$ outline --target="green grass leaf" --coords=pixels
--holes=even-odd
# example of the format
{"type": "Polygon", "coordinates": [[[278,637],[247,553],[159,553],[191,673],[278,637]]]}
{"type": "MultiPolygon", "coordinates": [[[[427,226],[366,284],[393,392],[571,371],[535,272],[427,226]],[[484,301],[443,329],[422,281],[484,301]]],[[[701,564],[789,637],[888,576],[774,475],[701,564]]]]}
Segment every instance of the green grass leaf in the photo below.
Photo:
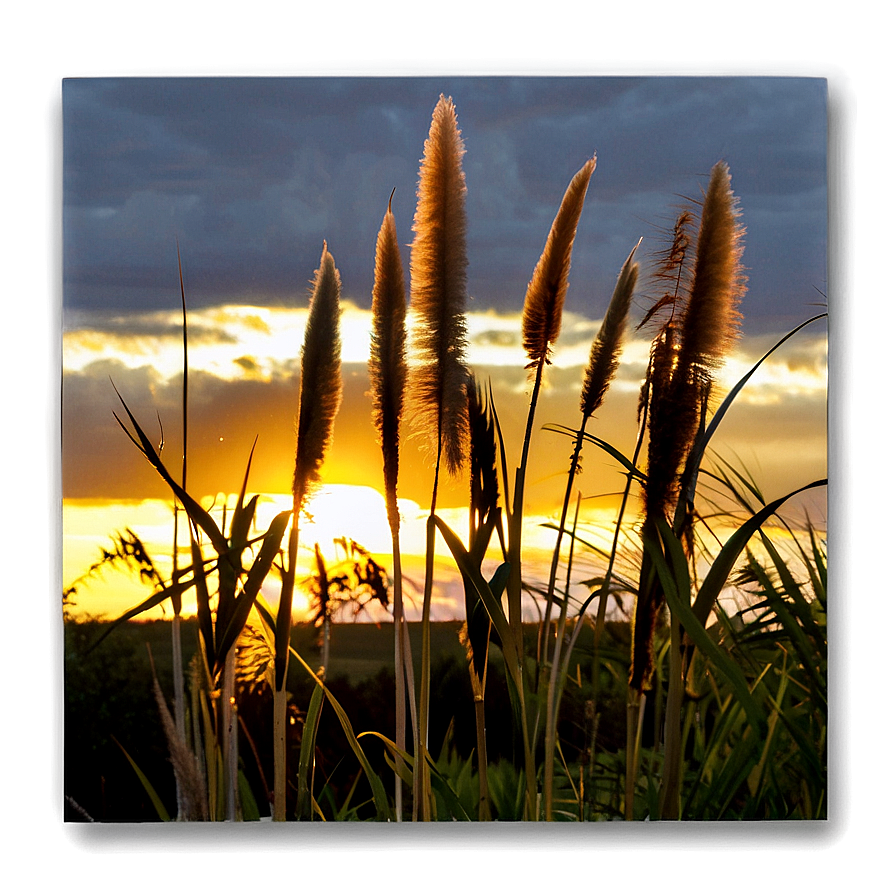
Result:
{"type": "Polygon", "coordinates": [[[728,540],[712,564],[706,575],[693,603],[693,613],[703,626],[718,597],[725,586],[730,573],[751,538],[769,518],[773,516],[784,503],[796,495],[809,489],[827,484],[827,479],[821,479],[808,484],[765,506],[738,529],[728,540]]]}
{"type": "Polygon", "coordinates": [[[121,744],[113,735],[112,740],[117,744],[137,775],[158,814],[161,821],[166,822],[171,821],[171,817],[167,811],[162,801],[148,779],[133,759],[121,744]]]}
{"type": "Polygon", "coordinates": [[[695,644],[729,681],[756,734],[762,739],[766,736],[767,723],[759,706],[753,696],[743,673],[730,657],[711,639],[702,622],[696,616],[689,603],[689,589],[682,592],[684,586],[680,571],[683,564],[687,570],[687,561],[681,544],[665,520],[656,520],[655,525],[660,537],[659,541],[651,538],[645,538],[644,543],[649,552],[670,608],[695,644]],[[672,569],[667,561],[667,555],[672,557],[672,569]]]}
{"type": "Polygon", "coordinates": [[[157,592],[135,607],[129,610],[109,624],[105,631],[87,651],[87,653],[91,652],[110,635],[113,630],[121,624],[157,606],[167,599],[181,594],[193,586],[194,580],[180,580],[157,592]]]}
{"type": "Polygon", "coordinates": [[[209,514],[174,480],[166,469],[152,443],[144,433],[113,383],[113,386],[137,434],[136,440],[127,429],[118,416],[114,415],[118,423],[131,440],[137,446],[178,498],[192,521],[200,527],[208,536],[219,555],[225,555],[229,549],[227,541],[209,514]]]}
{"type": "Polygon", "coordinates": [[[685,485],[681,491],[681,499],[693,504],[699,467],[708,445],[726,413],[739,393],[753,375],[770,355],[799,331],[810,324],[827,316],[826,312],[814,316],[795,327],[777,342],[733,387],[717,409],[707,428],[699,435],[689,454],[682,480],[685,485]]]}
{"type": "Polygon", "coordinates": [[[261,587],[278,553],[291,513],[287,510],[277,514],[272,521],[264,537],[262,547],[254,561],[240,595],[237,599],[226,628],[216,640],[216,652],[215,675],[222,669],[228,652],[242,632],[261,587]]]}
{"type": "Polygon", "coordinates": [[[360,763],[364,771],[372,790],[378,820],[385,821],[394,820],[383,783],[374,771],[352,728],[351,723],[344,709],[332,693],[328,690],[301,656],[291,647],[291,652],[305,669],[320,686],[335,712],[351,749],[360,763]]]}
{"type": "Polygon", "coordinates": [[[298,791],[296,816],[298,820],[310,820],[312,816],[312,797],[310,777],[313,761],[318,729],[324,697],[323,689],[319,686],[314,688],[306,715],[301,744],[297,778],[298,782],[298,791]]]}
{"type": "MultiPolygon", "coordinates": [[[[604,440],[585,432],[582,439],[599,447],[620,463],[626,472],[639,482],[646,481],[646,475],[634,465],[631,460],[624,455],[612,445],[604,440]]],[[[578,435],[578,431],[559,425],[549,424],[542,427],[543,430],[569,436],[575,439],[578,435]]]]}

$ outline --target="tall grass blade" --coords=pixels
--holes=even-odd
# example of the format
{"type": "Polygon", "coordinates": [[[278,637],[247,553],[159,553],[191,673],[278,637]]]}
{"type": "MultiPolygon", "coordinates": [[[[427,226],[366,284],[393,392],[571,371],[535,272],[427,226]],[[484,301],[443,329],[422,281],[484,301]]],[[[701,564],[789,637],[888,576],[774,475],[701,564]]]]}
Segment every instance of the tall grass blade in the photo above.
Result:
{"type": "MultiPolygon", "coordinates": [[[[171,600],[174,617],[172,625],[172,645],[173,683],[175,706],[175,721],[178,735],[181,741],[186,742],[186,728],[181,625],[181,597],[179,594],[171,600]]],[[[188,336],[184,280],[179,245],[176,244],[182,308],[183,365],[182,384],[182,468],[181,485],[185,491],[187,487],[188,426],[188,336]]],[[[174,500],[173,516],[172,582],[177,582],[180,576],[178,565],[178,529],[179,515],[177,501],[174,500]]],[[[180,791],[181,783],[178,779],[178,818],[183,817],[183,797],[180,791]]]]}
{"type": "Polygon", "coordinates": [[[121,624],[159,605],[176,593],[181,594],[193,586],[194,580],[185,581],[181,580],[175,584],[167,586],[155,593],[135,607],[126,612],[110,623],[103,633],[91,646],[87,652],[93,651],[121,624]]]}
{"type": "Polygon", "coordinates": [[[776,568],[789,601],[782,595],[753,555],[747,549],[748,563],[760,587],[764,602],[771,608],[775,620],[789,639],[801,661],[817,705],[824,707],[827,703],[826,684],[822,672],[826,643],[808,609],[798,587],[771,541],[760,531],[760,537],[776,568]],[[810,641],[807,631],[812,631],[815,646],[810,641]]]}
{"type": "Polygon", "coordinates": [[[305,720],[301,743],[297,778],[298,782],[298,790],[296,820],[312,820],[314,754],[317,740],[317,735],[324,696],[321,687],[315,687],[309,705],[305,720]]]}
{"type": "Polygon", "coordinates": [[[672,612],[695,644],[710,660],[729,681],[757,736],[761,739],[767,735],[767,724],[743,674],[739,668],[718,646],[710,637],[705,628],[705,619],[701,620],[690,606],[690,582],[686,557],[683,549],[668,523],[661,519],[656,521],[657,538],[645,539],[645,546],[650,554],[672,612]],[[671,567],[667,559],[671,557],[671,567]]]}
{"type": "Polygon", "coordinates": [[[112,414],[123,430],[169,486],[183,505],[191,520],[206,533],[219,555],[226,555],[229,549],[228,542],[210,516],[171,476],[152,443],[139,425],[122,397],[113,383],[114,388],[136,433],[135,438],[116,414],[112,414]]]}
{"type": "Polygon", "coordinates": [[[378,820],[385,821],[393,820],[386,792],[381,781],[372,768],[354,732],[347,714],[339,702],[294,648],[290,648],[292,654],[321,688],[335,712],[351,749],[358,759],[364,771],[372,790],[378,820]]]}
{"type": "Polygon", "coordinates": [[[111,735],[111,738],[119,747],[138,777],[153,805],[161,821],[166,822],[171,821],[171,817],[164,805],[158,794],[148,779],[130,755],[115,737],[111,735]]]}
{"type": "MultiPolygon", "coordinates": [[[[372,791],[378,820],[385,821],[393,819],[385,789],[380,779],[373,769],[355,734],[347,714],[341,704],[311,667],[291,644],[289,648],[291,657],[295,659],[321,689],[334,711],[351,749],[361,765],[372,791]]],[[[274,632],[275,623],[274,615],[259,596],[256,600],[256,608],[269,633],[274,632]]]]}
{"type": "MultiPolygon", "coordinates": [[[[527,786],[527,803],[530,821],[537,818],[537,794],[534,757],[532,752],[527,721],[526,692],[523,676],[523,656],[517,649],[517,637],[503,610],[500,598],[510,574],[509,564],[503,564],[496,573],[492,584],[486,582],[477,565],[473,563],[470,555],[458,537],[444,521],[435,515],[433,520],[454,558],[459,570],[468,577],[489,614],[500,641],[509,678],[513,687],[509,689],[515,712],[519,712],[527,786]]],[[[497,517],[497,509],[492,516],[497,517]]]]}
{"type": "Polygon", "coordinates": [[[764,362],[781,346],[806,326],[826,317],[828,313],[822,313],[806,320],[791,330],[766,352],[735,385],[728,393],[715,412],[708,426],[696,441],[688,459],[688,463],[682,478],[686,486],[688,500],[693,504],[699,467],[709,443],[728,410],[739,393],[764,362]]]}
{"type": "Polygon", "coordinates": [[[828,479],[821,479],[808,484],[767,505],[746,522],[730,537],[712,564],[695,596],[693,604],[693,614],[700,623],[704,625],[738,558],[751,538],[767,520],[773,516],[789,499],[809,489],[826,485],[828,479]]]}
{"type": "MultiPolygon", "coordinates": [[[[621,465],[625,470],[634,480],[642,483],[646,482],[647,477],[634,463],[611,444],[586,432],[583,436],[583,441],[595,445],[603,450],[621,465]]],[[[546,431],[576,437],[576,431],[568,427],[552,424],[547,424],[542,428],[546,431]]]]}
{"type": "Polygon", "coordinates": [[[226,627],[216,639],[216,657],[213,675],[217,674],[223,666],[224,660],[245,626],[257,596],[280,550],[283,537],[290,518],[291,512],[287,510],[275,515],[264,537],[262,546],[249,571],[247,578],[237,599],[226,627]]]}

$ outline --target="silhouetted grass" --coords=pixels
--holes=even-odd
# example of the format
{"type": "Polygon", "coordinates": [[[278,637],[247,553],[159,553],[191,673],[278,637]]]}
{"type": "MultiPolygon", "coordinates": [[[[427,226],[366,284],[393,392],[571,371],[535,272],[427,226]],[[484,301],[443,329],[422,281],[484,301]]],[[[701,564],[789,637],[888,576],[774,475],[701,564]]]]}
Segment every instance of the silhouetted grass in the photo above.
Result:
{"type": "Polygon", "coordinates": [[[154,812],[161,818],[380,820],[484,819],[559,820],[824,817],[827,810],[827,697],[826,554],[823,538],[811,528],[782,537],[779,512],[790,498],[827,482],[795,483],[791,493],[767,502],[748,475],[723,462],[707,469],[708,444],[740,390],[770,354],[813,318],[781,338],[726,396],[716,395],[713,377],[736,335],[745,282],[740,262],[745,236],[726,164],[714,166],[699,211],[681,213],[647,288],[660,293],[640,325],[657,328],[636,409],[638,438],[630,458],[589,430],[614,374],[638,277],[635,249],[625,260],[584,371],[577,429],[554,424],[573,444],[553,558],[544,584],[522,579],[524,491],[539,389],[560,332],[576,232],[596,163],[592,159],[570,180],[521,306],[521,335],[532,389],[518,466],[508,466],[499,408],[466,365],[466,189],[458,115],[450,99],[441,96],[423,149],[409,278],[413,328],[409,367],[405,370],[404,279],[390,205],[376,243],[371,386],[393,545],[394,626],[330,624],[329,602],[366,595],[388,605],[384,573],[360,545],[350,549],[366,573],[344,577],[317,552],[316,596],[324,626],[323,662],[316,667],[319,632],[292,619],[299,528],[306,499],[317,483],[341,399],[338,271],[325,245],[315,278],[302,356],[292,509],[279,514],[263,534],[253,529],[257,497],[247,497],[250,461],[237,502],[216,520],[169,471],[125,401],[121,428],[167,483],[190,523],[191,563],[165,582],[130,529],[88,574],[111,562],[140,572],[153,593],[111,626],[66,621],[66,789],[68,814],[104,820],[154,812]],[[433,449],[433,487],[428,519],[422,622],[402,628],[398,450],[402,435],[406,372],[412,427],[433,449]],[[611,550],[599,553],[585,537],[580,501],[566,526],[583,447],[603,450],[625,477],[611,550]],[[190,590],[197,592],[198,619],[181,623],[190,665],[188,692],[177,686],[184,724],[171,722],[164,698],[153,707],[153,692],[169,694],[177,677],[169,649],[156,650],[158,686],[135,641],[157,642],[167,625],[127,621],[190,590]],[[449,547],[464,587],[465,624],[430,622],[436,537],[449,547]],[[470,477],[470,524],[466,542],[438,516],[439,476],[444,471],[470,477]],[[594,551],[602,569],[582,603],[572,598],[572,569],[582,551],[594,551]],[[145,791],[125,809],[108,795],[104,777],[114,769],[145,791]],[[541,625],[523,624],[523,594],[535,593],[541,625]],[[281,581],[279,606],[267,606],[260,587],[269,577],[281,581]],[[162,720],[141,736],[130,715],[137,709],[162,720]],[[487,580],[482,567],[489,546],[501,549],[503,561],[487,580]],[[624,512],[633,492],[640,493],[642,514],[633,526],[624,512]],[[721,600],[733,590],[747,605],[732,616],[721,600]],[[739,512],[723,516],[713,502],[721,491],[739,512]],[[170,812],[172,783],[170,758],[179,783],[177,812],[170,812]],[[411,720],[413,747],[406,750],[406,718],[411,720]],[[607,618],[611,596],[620,612],[607,618]],[[391,801],[383,782],[394,781],[391,801]]]}

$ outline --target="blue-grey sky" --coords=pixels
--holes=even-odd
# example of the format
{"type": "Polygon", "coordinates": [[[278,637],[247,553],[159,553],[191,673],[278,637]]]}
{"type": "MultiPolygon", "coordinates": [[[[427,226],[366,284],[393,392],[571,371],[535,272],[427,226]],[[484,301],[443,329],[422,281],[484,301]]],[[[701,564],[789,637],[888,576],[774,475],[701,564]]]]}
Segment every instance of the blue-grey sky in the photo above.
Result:
{"type": "Polygon", "coordinates": [[[598,158],[577,237],[567,309],[599,318],[623,260],[641,236],[643,261],[662,244],[662,234],[684,197],[698,199],[711,167],[725,158],[744,213],[749,290],[743,305],[745,332],[780,332],[813,314],[826,291],[827,163],[826,82],[816,78],[535,78],[416,77],[412,78],[78,79],[64,81],[64,305],[68,324],[82,313],[179,308],[175,240],[179,240],[191,308],[236,301],[263,304],[302,303],[326,239],[343,277],[343,296],[369,307],[376,235],[392,188],[400,241],[410,244],[419,164],[433,109],[441,92],[454,98],[466,149],[471,309],[520,309],[525,289],[568,180],[593,153],[598,158]]]}

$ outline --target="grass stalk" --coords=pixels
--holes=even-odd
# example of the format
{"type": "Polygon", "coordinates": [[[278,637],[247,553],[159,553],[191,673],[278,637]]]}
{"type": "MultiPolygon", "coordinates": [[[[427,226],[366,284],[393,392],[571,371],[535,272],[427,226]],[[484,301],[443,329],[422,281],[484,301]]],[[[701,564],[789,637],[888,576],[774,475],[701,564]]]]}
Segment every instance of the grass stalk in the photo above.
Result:
{"type": "Polygon", "coordinates": [[[561,667],[561,653],[567,618],[576,529],[581,500],[581,492],[577,497],[570,542],[570,549],[567,568],[567,579],[560,609],[554,646],[554,654],[550,669],[550,675],[547,693],[547,715],[545,729],[544,803],[546,821],[552,821],[553,803],[553,770],[555,749],[557,748],[557,734],[559,707],[565,678],[565,669],[558,686],[558,672],[561,667]]]}
{"type": "Polygon", "coordinates": [[[680,816],[682,745],[681,714],[683,704],[687,673],[682,640],[682,630],[677,618],[673,612],[670,619],[669,672],[666,700],[663,767],[659,800],[660,819],[677,820],[680,816]]]}
{"type": "MultiPolygon", "coordinates": [[[[508,620],[517,640],[517,651],[522,657],[522,586],[521,549],[525,480],[535,414],[545,366],[549,364],[553,345],[559,336],[576,231],[590,180],[596,166],[596,158],[591,158],[571,179],[550,230],[543,250],[529,283],[524,301],[522,324],[522,345],[530,361],[526,368],[532,371],[532,388],[520,460],[514,479],[513,506],[509,522],[508,561],[510,565],[508,584],[508,620]]],[[[549,624],[549,604],[545,613],[545,626],[549,624]]]]}
{"type": "Polygon", "coordinates": [[[628,688],[626,723],[626,783],[625,792],[624,815],[626,821],[634,820],[634,800],[636,783],[639,776],[641,743],[646,698],[643,692],[639,692],[633,688],[628,688]]]}
{"type": "MultiPolygon", "coordinates": [[[[186,723],[181,626],[182,597],[180,592],[175,589],[172,598],[173,621],[172,626],[172,650],[175,728],[182,741],[186,744],[186,723]]],[[[185,294],[182,266],[179,245],[177,245],[178,270],[182,304],[183,365],[182,380],[182,467],[181,486],[185,491],[187,486],[188,393],[188,337],[185,294]]],[[[176,497],[173,504],[172,584],[177,585],[181,576],[178,561],[178,505],[176,497]]],[[[182,799],[178,782],[178,817],[182,812],[182,799]]]]}
{"type": "MultiPolygon", "coordinates": [[[[729,168],[721,161],[714,166],[703,203],[699,230],[692,263],[688,265],[688,241],[681,238],[684,216],[679,218],[668,257],[661,266],[661,273],[677,269],[676,291],[673,297],[664,296],[648,314],[646,320],[661,306],[672,303],[673,315],[654,341],[641,401],[647,415],[650,434],[645,492],[645,539],[651,536],[656,520],[668,518],[674,511],[676,534],[689,545],[691,512],[684,512],[681,500],[688,502],[691,492],[690,482],[683,491],[680,483],[702,427],[712,388],[712,374],[735,339],[739,317],[737,306],[746,288],[741,263],[743,233],[737,201],[731,190],[729,168]],[[683,311],[678,290],[684,279],[681,271],[689,271],[683,311]]],[[[631,685],[643,690],[653,669],[653,631],[665,599],[658,578],[651,573],[645,545],[645,566],[642,572],[633,625],[631,685]]]]}
{"type": "MultiPolygon", "coordinates": [[[[401,557],[401,551],[397,528],[392,534],[393,572],[393,608],[394,654],[396,689],[395,697],[396,731],[396,744],[402,751],[407,748],[407,711],[408,687],[406,669],[410,662],[409,644],[407,644],[407,628],[404,614],[401,557]]],[[[394,791],[396,810],[396,821],[403,821],[403,783],[401,773],[397,771],[395,777],[394,791]]],[[[396,757],[396,764],[404,764],[401,757],[396,757]]]]}
{"type": "Polygon", "coordinates": [[[320,264],[312,285],[311,302],[302,351],[300,392],[290,534],[275,627],[274,748],[274,821],[286,821],[286,743],[287,679],[293,595],[298,558],[299,516],[308,496],[320,479],[320,468],[331,440],[334,422],[342,397],[340,324],[340,275],[325,243],[320,264]]]}
{"type": "Polygon", "coordinates": [[[225,821],[236,821],[238,817],[239,796],[238,773],[238,727],[235,688],[235,660],[236,646],[234,645],[227,653],[222,679],[221,698],[221,715],[222,727],[221,738],[223,761],[226,777],[225,810],[225,821]]]}
{"type": "Polygon", "coordinates": [[[430,687],[430,620],[435,548],[435,516],[440,468],[443,460],[449,473],[459,472],[467,456],[468,428],[466,386],[468,375],[465,363],[467,282],[465,179],[462,167],[463,147],[453,102],[442,96],[435,108],[419,174],[418,199],[414,222],[415,237],[410,252],[411,306],[415,313],[414,348],[417,362],[412,383],[418,427],[436,444],[431,510],[427,521],[426,564],[422,613],[422,662],[417,721],[414,785],[414,820],[431,820],[432,798],[426,759],[427,751],[430,687]]]}
{"type": "Polygon", "coordinates": [[[617,369],[630,306],[640,268],[633,260],[637,245],[631,252],[621,270],[602,325],[592,344],[588,364],[585,370],[580,404],[582,419],[574,444],[561,511],[558,534],[553,553],[548,581],[546,610],[538,656],[543,664],[547,661],[551,610],[563,535],[574,482],[577,473],[586,429],[589,421],[599,408],[617,369]]]}
{"type": "Polygon", "coordinates": [[[413,816],[415,821],[432,821],[433,797],[431,791],[429,766],[427,761],[428,749],[428,729],[430,702],[431,672],[431,632],[430,619],[433,582],[436,522],[435,511],[438,486],[438,461],[437,461],[431,509],[426,526],[426,561],[422,612],[421,675],[418,712],[418,731],[415,751],[413,816]]]}
{"type": "MultiPolygon", "coordinates": [[[[566,190],[529,284],[524,302],[522,325],[522,343],[530,362],[526,368],[532,371],[532,388],[519,465],[515,471],[512,508],[509,514],[507,559],[509,570],[507,586],[508,620],[510,630],[515,641],[515,652],[518,657],[523,657],[522,600],[522,532],[525,480],[535,415],[545,367],[549,365],[552,348],[559,335],[570,269],[573,244],[589,183],[596,166],[596,158],[591,158],[573,177],[566,190]]],[[[527,802],[530,820],[538,816],[538,798],[532,750],[537,732],[528,730],[524,684],[521,666],[520,671],[520,696],[524,762],[527,782],[527,802]]],[[[549,602],[545,612],[545,626],[549,625],[549,602]]]]}
{"type": "MultiPolygon", "coordinates": [[[[400,518],[397,502],[397,487],[399,468],[399,437],[407,375],[405,352],[406,330],[406,309],[404,276],[390,196],[389,204],[377,238],[372,306],[373,325],[369,366],[374,420],[383,455],[384,485],[387,513],[392,542],[393,566],[393,602],[396,744],[401,751],[405,750],[407,737],[407,682],[405,676],[404,613],[399,530],[400,518]]],[[[402,776],[403,760],[396,756],[395,791],[396,819],[402,821],[402,776]]]]}

